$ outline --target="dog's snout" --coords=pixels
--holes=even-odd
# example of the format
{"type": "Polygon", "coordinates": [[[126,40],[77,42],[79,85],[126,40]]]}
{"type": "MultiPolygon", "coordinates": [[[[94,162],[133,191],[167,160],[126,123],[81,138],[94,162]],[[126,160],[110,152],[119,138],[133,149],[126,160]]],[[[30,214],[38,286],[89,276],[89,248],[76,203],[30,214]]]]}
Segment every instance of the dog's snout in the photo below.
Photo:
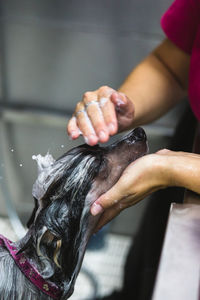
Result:
{"type": "Polygon", "coordinates": [[[134,131],[134,135],[137,141],[138,140],[144,140],[145,141],[147,139],[145,131],[144,132],[143,128],[139,127],[137,129],[136,127],[134,131]]]}

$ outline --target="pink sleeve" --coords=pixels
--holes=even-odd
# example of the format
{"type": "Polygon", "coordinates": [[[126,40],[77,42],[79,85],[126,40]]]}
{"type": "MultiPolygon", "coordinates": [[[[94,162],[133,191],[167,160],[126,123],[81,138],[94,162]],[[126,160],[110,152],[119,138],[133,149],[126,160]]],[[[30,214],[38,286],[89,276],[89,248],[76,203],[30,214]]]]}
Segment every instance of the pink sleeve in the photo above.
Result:
{"type": "Polygon", "coordinates": [[[169,8],[161,18],[161,26],[167,37],[177,46],[189,54],[191,54],[192,48],[196,33],[197,28],[200,21],[200,0],[175,0],[169,8]]]}

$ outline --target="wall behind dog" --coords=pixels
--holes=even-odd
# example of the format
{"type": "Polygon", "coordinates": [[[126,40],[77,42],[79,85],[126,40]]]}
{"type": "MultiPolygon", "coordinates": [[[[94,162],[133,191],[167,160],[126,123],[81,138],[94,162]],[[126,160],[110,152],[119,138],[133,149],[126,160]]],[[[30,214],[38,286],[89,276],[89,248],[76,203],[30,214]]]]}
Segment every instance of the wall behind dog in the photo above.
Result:
{"type": "MultiPolygon", "coordinates": [[[[169,0],[81,0],[42,0],[1,0],[1,27],[0,34],[1,60],[0,107],[1,111],[0,120],[1,124],[0,175],[4,177],[9,192],[21,217],[25,220],[28,216],[32,207],[31,187],[36,177],[36,167],[31,158],[33,154],[41,153],[45,154],[48,150],[57,157],[70,148],[84,141],[73,142],[68,140],[65,131],[65,127],[69,116],[85,91],[95,89],[104,84],[117,88],[125,77],[137,63],[147,55],[164,37],[159,25],[161,15],[173,1],[169,0]]],[[[174,112],[148,128],[151,151],[165,146],[175,123],[174,112]]],[[[146,201],[124,212],[112,225],[112,231],[131,234],[135,231],[146,201]]],[[[0,194],[1,215],[6,214],[3,204],[3,198],[0,194]]]]}

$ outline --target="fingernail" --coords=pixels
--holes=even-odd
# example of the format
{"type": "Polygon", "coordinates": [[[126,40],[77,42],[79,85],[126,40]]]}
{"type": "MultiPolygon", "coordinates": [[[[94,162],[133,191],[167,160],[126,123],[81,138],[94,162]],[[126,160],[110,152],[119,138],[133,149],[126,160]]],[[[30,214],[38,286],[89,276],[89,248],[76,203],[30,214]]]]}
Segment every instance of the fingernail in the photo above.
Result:
{"type": "Polygon", "coordinates": [[[114,124],[110,123],[109,125],[108,123],[108,127],[109,131],[111,134],[115,132],[115,128],[114,124]]]}
{"type": "Polygon", "coordinates": [[[91,136],[84,136],[84,138],[85,142],[89,145],[94,145],[98,142],[98,138],[94,135],[89,135],[91,136]]]}
{"type": "Polygon", "coordinates": [[[102,130],[103,131],[100,131],[98,135],[100,136],[98,137],[102,140],[105,140],[107,137],[106,133],[102,130]]]}
{"type": "Polygon", "coordinates": [[[94,202],[91,208],[91,212],[93,216],[95,216],[103,212],[104,210],[102,206],[101,205],[94,202]]]}
{"type": "Polygon", "coordinates": [[[125,104],[123,100],[119,98],[117,98],[117,106],[124,105],[125,104]]]}
{"type": "Polygon", "coordinates": [[[76,131],[72,131],[70,135],[72,139],[76,138],[78,134],[77,133],[76,131]]]}
{"type": "Polygon", "coordinates": [[[69,139],[72,140],[77,138],[78,136],[76,132],[77,131],[72,131],[68,136],[69,139]]]}

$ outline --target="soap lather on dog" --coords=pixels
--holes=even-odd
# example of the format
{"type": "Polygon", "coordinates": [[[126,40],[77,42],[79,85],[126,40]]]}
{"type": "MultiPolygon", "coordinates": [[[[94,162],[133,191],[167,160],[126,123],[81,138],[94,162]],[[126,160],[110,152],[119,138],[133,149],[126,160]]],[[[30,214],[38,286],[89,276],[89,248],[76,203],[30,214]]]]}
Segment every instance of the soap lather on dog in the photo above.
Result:
{"type": "Polygon", "coordinates": [[[0,269],[5,278],[0,280],[0,294],[2,300],[11,299],[19,300],[24,299],[44,299],[68,299],[73,292],[76,279],[79,272],[88,241],[101,215],[93,216],[90,212],[90,207],[98,197],[112,187],[117,181],[128,164],[147,153],[148,147],[145,133],[142,128],[137,128],[118,141],[106,147],[82,145],[72,149],[55,161],[49,153],[44,157],[40,155],[32,157],[38,162],[38,177],[33,187],[33,194],[35,201],[35,208],[28,224],[29,229],[25,237],[16,243],[8,242],[5,238],[1,237],[0,258],[0,269]],[[37,274],[36,280],[32,277],[33,273],[37,274]]]}

